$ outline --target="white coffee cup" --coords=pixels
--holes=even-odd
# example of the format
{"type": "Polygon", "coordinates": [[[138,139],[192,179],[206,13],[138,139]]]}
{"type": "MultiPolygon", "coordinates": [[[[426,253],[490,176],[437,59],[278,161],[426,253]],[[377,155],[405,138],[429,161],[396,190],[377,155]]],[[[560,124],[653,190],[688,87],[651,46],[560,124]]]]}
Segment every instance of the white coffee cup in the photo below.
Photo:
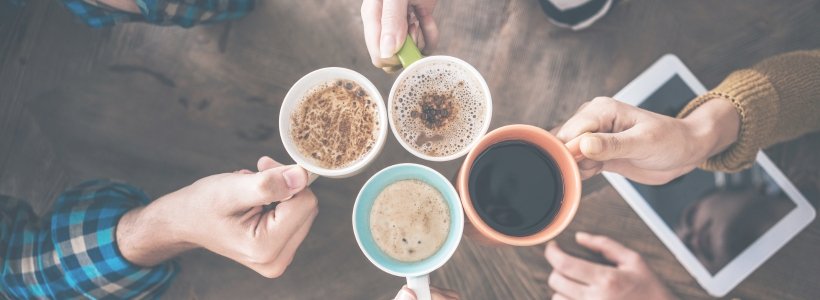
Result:
{"type": "Polygon", "coordinates": [[[450,161],[466,155],[470,150],[477,145],[481,138],[488,130],[491,122],[492,112],[492,99],[489,87],[480,73],[470,64],[460,59],[450,56],[443,56],[443,55],[423,57],[410,36],[408,36],[404,44],[397,54],[404,68],[402,72],[395,81],[388,96],[388,107],[392,108],[396,99],[397,90],[402,82],[409,76],[413,76],[419,68],[431,63],[449,63],[455,65],[456,67],[464,70],[477,82],[485,97],[484,123],[475,135],[470,143],[458,151],[446,156],[435,156],[429,155],[418,150],[407,142],[399,133],[392,114],[392,110],[388,110],[389,119],[391,130],[394,135],[402,146],[410,153],[420,158],[430,161],[450,161]]]}
{"type": "Polygon", "coordinates": [[[279,114],[279,133],[283,144],[287,152],[296,163],[308,172],[309,178],[309,184],[320,176],[332,178],[343,178],[353,176],[365,169],[380,153],[386,141],[388,123],[386,109],[382,96],[376,87],[365,77],[359,73],[349,69],[334,67],[330,67],[316,70],[302,77],[290,88],[283,101],[279,114]],[[375,142],[370,150],[355,162],[342,168],[334,169],[326,168],[318,165],[299,151],[291,136],[291,115],[301,101],[311,89],[325,83],[340,79],[353,81],[362,87],[376,104],[379,124],[375,142]]]}

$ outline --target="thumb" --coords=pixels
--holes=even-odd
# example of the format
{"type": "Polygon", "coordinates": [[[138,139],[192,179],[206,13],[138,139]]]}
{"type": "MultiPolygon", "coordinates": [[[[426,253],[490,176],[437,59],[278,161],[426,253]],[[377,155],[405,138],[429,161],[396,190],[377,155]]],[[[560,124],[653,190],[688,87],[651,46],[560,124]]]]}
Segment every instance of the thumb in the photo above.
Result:
{"type": "Polygon", "coordinates": [[[597,161],[604,161],[622,158],[631,158],[635,156],[640,146],[636,138],[633,137],[631,132],[628,130],[623,132],[613,133],[592,133],[586,134],[580,138],[579,146],[580,150],[584,157],[597,161]]]}
{"type": "Polygon", "coordinates": [[[288,199],[305,188],[307,184],[307,174],[305,170],[298,166],[294,165],[288,166],[281,166],[264,170],[254,174],[248,175],[249,185],[252,189],[252,195],[246,200],[248,205],[252,206],[261,205],[266,205],[272,202],[282,201],[288,199]]]}
{"type": "Polygon", "coordinates": [[[400,46],[404,41],[408,33],[408,26],[407,22],[408,14],[407,12],[408,4],[407,0],[398,0],[396,1],[384,1],[382,9],[381,22],[380,53],[381,58],[390,58],[399,50],[400,46]]]}
{"type": "Polygon", "coordinates": [[[257,167],[260,172],[273,168],[282,166],[282,164],[278,162],[267,156],[264,156],[259,159],[257,163],[257,167]]]}
{"type": "Polygon", "coordinates": [[[609,238],[609,237],[598,235],[593,235],[583,232],[576,232],[576,241],[582,246],[599,253],[605,258],[619,266],[631,263],[640,258],[636,252],[609,238]]]}
{"type": "Polygon", "coordinates": [[[411,289],[406,286],[403,286],[401,290],[399,292],[394,299],[395,300],[415,300],[417,299],[414,293],[411,289]]]}

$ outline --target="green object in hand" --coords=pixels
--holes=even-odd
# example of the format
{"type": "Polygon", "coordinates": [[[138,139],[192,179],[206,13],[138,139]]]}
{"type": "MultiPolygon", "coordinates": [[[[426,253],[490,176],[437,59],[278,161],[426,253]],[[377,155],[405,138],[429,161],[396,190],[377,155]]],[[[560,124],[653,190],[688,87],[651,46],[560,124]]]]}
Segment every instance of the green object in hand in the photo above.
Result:
{"type": "Polygon", "coordinates": [[[398,51],[397,55],[401,63],[403,68],[406,68],[423,57],[420,51],[413,41],[412,37],[408,34],[403,45],[399,51],[398,51]]]}

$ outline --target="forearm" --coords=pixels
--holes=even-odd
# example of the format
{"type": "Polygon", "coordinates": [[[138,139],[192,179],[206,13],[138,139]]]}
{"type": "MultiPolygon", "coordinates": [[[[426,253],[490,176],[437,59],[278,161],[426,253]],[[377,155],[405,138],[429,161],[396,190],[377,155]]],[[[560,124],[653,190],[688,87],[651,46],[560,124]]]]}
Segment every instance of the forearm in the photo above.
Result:
{"type": "Polygon", "coordinates": [[[694,164],[700,165],[709,158],[724,151],[738,139],[740,127],[740,115],[735,108],[731,101],[724,99],[718,98],[707,102],[697,108],[684,118],[682,120],[690,134],[690,139],[689,143],[695,145],[691,156],[694,164]]]}
{"type": "Polygon", "coordinates": [[[159,203],[155,202],[147,206],[134,209],[125,214],[118,223],[116,231],[116,237],[119,249],[123,256],[129,261],[139,266],[148,267],[155,266],[176,256],[183,252],[193,249],[195,245],[185,242],[177,236],[174,226],[173,221],[163,217],[161,209],[157,207],[159,203]]]}
{"type": "Polygon", "coordinates": [[[731,172],[738,171],[751,166],[759,150],[780,142],[792,139],[809,132],[820,130],[820,102],[817,95],[820,95],[820,50],[791,52],[764,60],[751,68],[733,72],[716,88],[690,102],[678,116],[686,117],[700,110],[702,106],[716,99],[724,99],[731,102],[740,117],[740,126],[737,140],[721,152],[716,153],[701,166],[707,169],[731,172]]]}
{"type": "MultiPolygon", "coordinates": [[[[6,285],[0,288],[13,298],[153,298],[160,294],[170,283],[176,271],[176,265],[170,262],[148,268],[132,263],[123,256],[118,245],[118,228],[130,233],[147,226],[131,217],[142,215],[140,208],[148,204],[149,198],[138,189],[124,184],[103,180],[84,182],[60,195],[50,214],[38,219],[29,206],[22,202],[0,198],[0,239],[4,246],[0,248],[0,259],[4,271],[2,280],[6,285]]],[[[162,239],[162,229],[151,235],[162,239]]],[[[150,243],[150,239],[143,239],[142,243],[150,243]]],[[[126,235],[133,237],[140,235],[126,235]]]]}

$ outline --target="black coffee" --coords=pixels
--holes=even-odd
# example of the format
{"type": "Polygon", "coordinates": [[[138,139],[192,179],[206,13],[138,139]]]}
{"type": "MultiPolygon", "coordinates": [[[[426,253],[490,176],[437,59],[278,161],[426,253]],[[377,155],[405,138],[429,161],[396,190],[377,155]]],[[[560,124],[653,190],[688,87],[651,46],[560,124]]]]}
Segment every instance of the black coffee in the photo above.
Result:
{"type": "Polygon", "coordinates": [[[491,146],[480,154],[473,163],[469,179],[469,191],[472,202],[482,220],[498,232],[512,236],[526,236],[534,234],[545,228],[554,218],[561,205],[563,197],[563,181],[559,170],[554,160],[535,145],[520,141],[505,141],[491,146]]]}

